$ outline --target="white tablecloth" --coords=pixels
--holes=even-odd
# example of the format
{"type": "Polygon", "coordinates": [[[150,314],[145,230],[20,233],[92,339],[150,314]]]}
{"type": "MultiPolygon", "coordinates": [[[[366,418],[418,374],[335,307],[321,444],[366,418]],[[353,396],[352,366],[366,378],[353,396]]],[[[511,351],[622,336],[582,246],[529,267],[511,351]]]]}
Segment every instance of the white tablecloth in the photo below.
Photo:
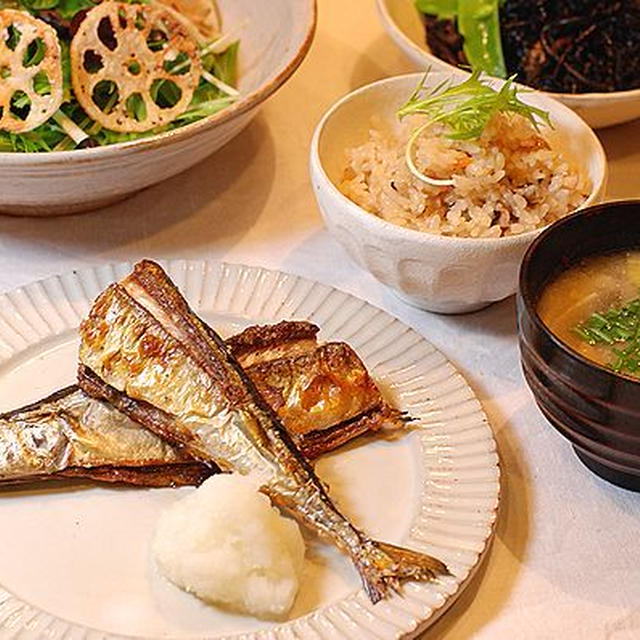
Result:
{"type": "MultiPolygon", "coordinates": [[[[473,315],[454,317],[433,315],[408,307],[351,262],[343,250],[323,228],[309,185],[307,170],[308,145],[315,123],[331,102],[349,90],[382,77],[412,70],[410,65],[381,29],[373,0],[320,0],[320,26],[310,55],[294,78],[267,104],[258,118],[234,141],[195,168],[118,205],[88,215],[46,220],[0,218],[0,289],[7,290],[38,278],[88,265],[142,257],[210,258],[277,268],[335,285],[386,309],[425,335],[464,373],[481,400],[496,434],[504,472],[502,506],[494,545],[483,568],[453,608],[424,637],[431,639],[598,639],[623,640],[640,638],[640,495],[618,489],[591,475],[577,460],[567,443],[546,423],[535,406],[521,374],[516,339],[514,302],[512,298],[473,315]]],[[[640,169],[640,121],[599,133],[606,148],[611,168],[610,198],[640,196],[636,174],[640,169]]]]}

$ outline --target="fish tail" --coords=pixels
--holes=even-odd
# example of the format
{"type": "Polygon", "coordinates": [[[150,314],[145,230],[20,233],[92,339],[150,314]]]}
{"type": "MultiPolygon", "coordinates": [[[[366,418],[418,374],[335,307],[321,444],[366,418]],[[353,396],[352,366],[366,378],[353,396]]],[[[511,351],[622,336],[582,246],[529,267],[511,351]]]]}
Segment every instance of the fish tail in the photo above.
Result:
{"type": "Polygon", "coordinates": [[[399,593],[401,584],[404,580],[425,581],[430,581],[441,575],[450,575],[445,564],[429,555],[390,544],[371,540],[366,540],[363,545],[361,552],[355,560],[364,588],[372,603],[376,603],[387,596],[391,590],[399,593]]]}

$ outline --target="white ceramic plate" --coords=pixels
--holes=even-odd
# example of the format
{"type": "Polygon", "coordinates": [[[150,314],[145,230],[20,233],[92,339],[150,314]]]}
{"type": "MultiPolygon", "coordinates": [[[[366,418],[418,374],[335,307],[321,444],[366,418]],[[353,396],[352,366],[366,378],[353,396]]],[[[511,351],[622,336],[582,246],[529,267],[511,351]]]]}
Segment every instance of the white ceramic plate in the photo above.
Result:
{"type": "MultiPolygon", "coordinates": [[[[446,561],[453,575],[433,583],[405,585],[404,593],[372,607],[360,589],[358,577],[346,558],[332,548],[310,540],[301,589],[289,621],[279,625],[221,612],[176,589],[157,574],[148,553],[148,542],[160,510],[190,489],[137,489],[74,485],[0,491],[0,637],[49,640],[128,637],[163,638],[220,638],[242,634],[243,639],[397,638],[412,634],[437,618],[463,589],[487,548],[496,520],[499,491],[499,472],[495,441],[477,399],[460,374],[424,338],[384,312],[348,294],[302,278],[257,268],[213,263],[175,261],[165,266],[197,312],[226,335],[251,323],[265,323],[287,318],[308,319],[322,327],[321,339],[344,339],[357,350],[384,390],[398,406],[420,419],[420,429],[392,442],[372,439],[323,458],[318,465],[319,475],[329,483],[331,494],[353,521],[375,537],[425,551],[446,561]]],[[[0,411],[28,403],[74,380],[77,344],[76,329],[92,300],[107,284],[129,272],[128,264],[73,273],[32,284],[0,297],[0,411]]]]}

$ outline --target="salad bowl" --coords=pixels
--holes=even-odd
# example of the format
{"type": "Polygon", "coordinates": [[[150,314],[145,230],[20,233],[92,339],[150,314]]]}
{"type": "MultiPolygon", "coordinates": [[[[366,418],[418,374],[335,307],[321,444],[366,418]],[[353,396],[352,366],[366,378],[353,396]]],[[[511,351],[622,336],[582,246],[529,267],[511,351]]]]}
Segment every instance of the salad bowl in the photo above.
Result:
{"type": "Polygon", "coordinates": [[[239,133],[253,118],[264,101],[289,79],[307,54],[314,34],[316,18],[315,0],[273,0],[268,3],[256,3],[245,0],[218,0],[224,33],[231,33],[240,40],[238,79],[239,99],[218,113],[179,128],[125,142],[86,149],[36,153],[0,152],[0,213],[13,215],[48,216],[85,212],[117,202],[144,188],[160,182],[189,168],[217,150],[239,133]]]}
{"type": "MultiPolygon", "coordinates": [[[[467,75],[464,71],[439,58],[430,51],[425,40],[425,27],[415,6],[414,0],[376,0],[379,14],[384,28],[395,43],[419,69],[429,67],[436,70],[467,75]]],[[[548,94],[576,112],[593,128],[601,128],[630,121],[640,117],[640,88],[624,91],[583,93],[579,94],[559,93],[554,92],[548,94]]]]}

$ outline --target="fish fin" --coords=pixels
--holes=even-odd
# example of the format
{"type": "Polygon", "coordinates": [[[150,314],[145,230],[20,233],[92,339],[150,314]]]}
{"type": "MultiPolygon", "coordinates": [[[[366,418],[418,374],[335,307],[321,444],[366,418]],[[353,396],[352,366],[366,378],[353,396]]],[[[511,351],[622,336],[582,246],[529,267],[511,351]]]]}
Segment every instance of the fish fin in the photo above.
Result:
{"type": "Polygon", "coordinates": [[[373,604],[385,598],[390,590],[399,592],[401,584],[404,580],[430,581],[441,575],[445,576],[450,574],[445,564],[429,555],[387,543],[369,540],[363,545],[362,554],[355,560],[366,592],[373,604]]]}

